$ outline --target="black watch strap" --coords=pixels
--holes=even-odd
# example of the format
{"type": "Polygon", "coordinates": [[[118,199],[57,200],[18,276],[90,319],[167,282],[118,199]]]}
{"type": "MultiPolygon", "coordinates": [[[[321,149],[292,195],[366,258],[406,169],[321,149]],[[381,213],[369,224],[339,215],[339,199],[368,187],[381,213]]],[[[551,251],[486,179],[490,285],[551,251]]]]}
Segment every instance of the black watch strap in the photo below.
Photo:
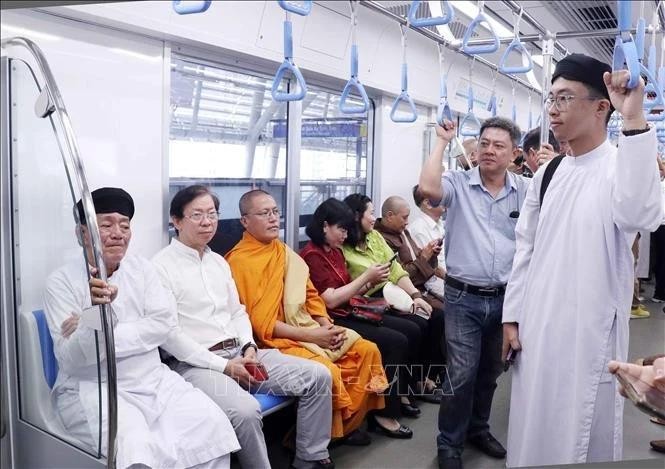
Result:
{"type": "Polygon", "coordinates": [[[250,342],[248,342],[242,347],[241,352],[244,356],[244,354],[248,348],[252,347],[254,348],[256,352],[258,352],[258,348],[254,343],[250,342]]]}
{"type": "Polygon", "coordinates": [[[646,128],[642,129],[627,130],[623,130],[622,132],[624,136],[633,136],[648,132],[650,129],[649,125],[646,128]]]}

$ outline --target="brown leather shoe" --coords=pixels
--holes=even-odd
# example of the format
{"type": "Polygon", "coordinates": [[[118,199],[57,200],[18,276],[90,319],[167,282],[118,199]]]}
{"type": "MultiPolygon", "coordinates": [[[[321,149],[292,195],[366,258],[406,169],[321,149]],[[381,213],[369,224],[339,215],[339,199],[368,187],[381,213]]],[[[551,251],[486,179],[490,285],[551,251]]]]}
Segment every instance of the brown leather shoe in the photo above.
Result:
{"type": "Polygon", "coordinates": [[[652,449],[658,452],[665,453],[665,440],[654,440],[650,442],[652,449]]]}

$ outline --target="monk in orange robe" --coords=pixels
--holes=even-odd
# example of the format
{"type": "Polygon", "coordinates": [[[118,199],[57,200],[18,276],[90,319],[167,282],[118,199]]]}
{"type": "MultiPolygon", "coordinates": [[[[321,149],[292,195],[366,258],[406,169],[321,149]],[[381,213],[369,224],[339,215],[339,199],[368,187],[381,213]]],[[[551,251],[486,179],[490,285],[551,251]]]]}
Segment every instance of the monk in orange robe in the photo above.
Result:
{"type": "Polygon", "coordinates": [[[279,212],[274,198],[264,191],[254,190],[243,195],[240,201],[241,222],[246,230],[241,240],[226,256],[239,292],[240,300],[246,307],[258,345],[263,348],[276,348],[285,353],[317,361],[323,364],[330,370],[332,377],[333,406],[332,438],[345,437],[359,428],[368,411],[385,407],[384,398],[381,393],[389,386],[382,366],[380,352],[375,344],[359,337],[348,337],[347,333],[354,332],[334,325],[326,310],[326,305],[309,279],[308,270],[296,280],[302,290],[303,310],[314,323],[308,327],[290,325],[285,315],[285,295],[289,295],[287,278],[291,275],[291,259],[301,259],[297,255],[293,258],[288,255],[294,251],[278,239],[280,219],[279,212]]]}

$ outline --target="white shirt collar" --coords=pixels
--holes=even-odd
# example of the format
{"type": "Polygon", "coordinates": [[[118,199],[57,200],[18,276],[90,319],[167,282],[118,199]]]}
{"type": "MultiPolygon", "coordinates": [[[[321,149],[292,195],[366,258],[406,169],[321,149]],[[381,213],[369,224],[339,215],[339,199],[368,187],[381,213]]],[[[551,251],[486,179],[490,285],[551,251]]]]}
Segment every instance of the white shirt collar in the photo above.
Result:
{"type": "MultiPolygon", "coordinates": [[[[185,255],[189,257],[195,258],[198,260],[202,260],[202,257],[199,256],[199,252],[197,250],[190,247],[186,245],[174,237],[171,241],[171,245],[177,250],[185,255]]],[[[204,256],[211,251],[207,245],[204,251],[204,256]]]]}

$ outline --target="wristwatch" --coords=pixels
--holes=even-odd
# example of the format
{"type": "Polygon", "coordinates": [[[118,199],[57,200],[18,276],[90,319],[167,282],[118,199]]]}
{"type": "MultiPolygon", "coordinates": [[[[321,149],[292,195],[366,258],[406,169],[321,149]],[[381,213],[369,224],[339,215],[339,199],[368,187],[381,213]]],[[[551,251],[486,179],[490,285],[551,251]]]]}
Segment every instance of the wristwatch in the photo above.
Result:
{"type": "Polygon", "coordinates": [[[250,342],[248,342],[243,346],[241,350],[241,355],[242,353],[243,357],[247,349],[251,347],[254,348],[255,352],[258,352],[258,348],[254,343],[250,342]]]}
{"type": "Polygon", "coordinates": [[[415,299],[422,298],[422,295],[418,290],[410,295],[411,298],[415,300],[415,299]]]}
{"type": "Polygon", "coordinates": [[[624,136],[632,136],[637,135],[648,132],[650,130],[650,126],[648,124],[647,127],[643,129],[623,130],[622,132],[624,136]]]}

